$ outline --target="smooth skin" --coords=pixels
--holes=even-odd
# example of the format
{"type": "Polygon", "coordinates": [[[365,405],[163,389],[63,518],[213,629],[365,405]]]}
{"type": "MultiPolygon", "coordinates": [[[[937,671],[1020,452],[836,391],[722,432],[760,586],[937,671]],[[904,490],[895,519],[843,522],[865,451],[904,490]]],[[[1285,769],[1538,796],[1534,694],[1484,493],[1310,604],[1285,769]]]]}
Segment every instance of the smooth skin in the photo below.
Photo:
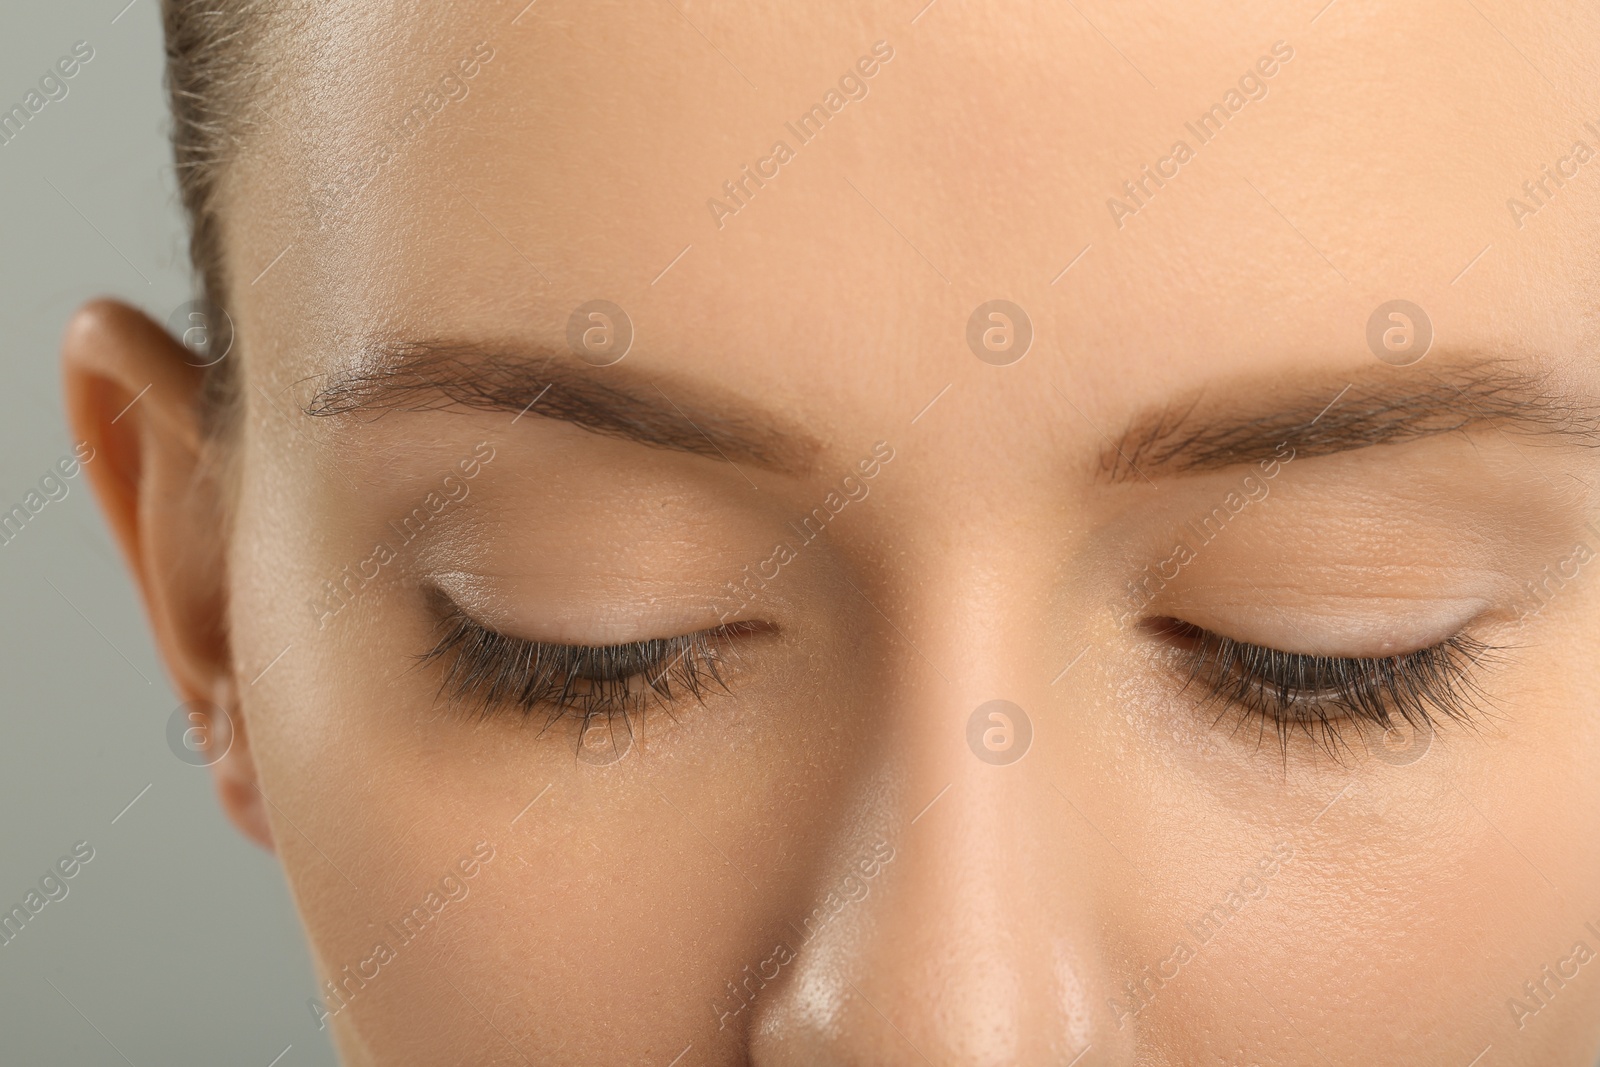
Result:
{"type": "Polygon", "coordinates": [[[1590,1065],[1600,1049],[1599,599],[1577,547],[1597,550],[1594,442],[1497,424],[1321,456],[1304,445],[1265,482],[1270,446],[1224,469],[1106,474],[1107,444],[1154,411],[1243,420],[1412,392],[1426,376],[1499,358],[1582,412],[1595,396],[1594,254],[1600,242],[1600,170],[1569,162],[1527,215],[1507,207],[1600,116],[1600,13],[1577,3],[1250,5],[725,4],[429,3],[399,14],[356,3],[317,4],[269,51],[276,77],[222,182],[241,407],[224,441],[208,441],[196,418],[201,372],[154,322],[122,303],[92,302],[72,321],[63,347],[72,426],[103,458],[89,469],[181,698],[212,703],[220,799],[241,831],[280,857],[323,981],[374,970],[325,1021],[348,1064],[1590,1065]],[[728,643],[726,689],[647,710],[623,759],[587,760],[577,723],[441,698],[433,589],[501,632],[551,643],[603,644],[695,633],[730,619],[759,625],[728,643]],[[1185,690],[1159,616],[1291,652],[1391,656],[1467,631],[1500,650],[1472,667],[1480,713],[1420,741],[1348,724],[1336,752],[1185,690]],[[644,445],[529,410],[414,403],[377,415],[304,413],[342,373],[391,367],[396,342],[439,340],[510,347],[546,372],[614,386],[702,427],[753,427],[772,448],[742,458],[644,445]],[[1125,622],[1129,587],[1250,475],[1270,486],[1125,622]],[[623,306],[637,335],[621,363],[595,369],[567,352],[568,315],[593,298],[623,306]],[[1368,316],[1397,297],[1426,308],[1437,338],[1420,364],[1391,368],[1367,348],[1368,316]],[[854,473],[866,486],[746,604],[725,593],[854,473]],[[996,367],[967,346],[968,316],[993,298],[1024,307],[1037,335],[1024,359],[996,367]],[[967,742],[973,709],[998,698],[1024,709],[1033,740],[1018,762],[986,763],[967,742]],[[893,52],[819,136],[800,146],[786,128],[882,40],[893,52]],[[326,591],[420,504],[465,485],[329,616],[326,591]],[[1207,144],[1185,130],[1279,42],[1294,53],[1207,144]],[[390,127],[482,41],[493,55],[414,138],[390,127]],[[706,205],[780,138],[794,155],[732,215],[706,205]],[[307,204],[386,140],[398,147],[319,229],[307,204]],[[1131,214],[1106,203],[1182,138],[1194,154],[1131,214]],[[1530,583],[1560,564],[1573,573],[1528,616],[1530,583]],[[419,905],[427,920],[402,948],[387,929],[419,905]],[[893,453],[868,480],[858,466],[881,440],[893,453]]]}

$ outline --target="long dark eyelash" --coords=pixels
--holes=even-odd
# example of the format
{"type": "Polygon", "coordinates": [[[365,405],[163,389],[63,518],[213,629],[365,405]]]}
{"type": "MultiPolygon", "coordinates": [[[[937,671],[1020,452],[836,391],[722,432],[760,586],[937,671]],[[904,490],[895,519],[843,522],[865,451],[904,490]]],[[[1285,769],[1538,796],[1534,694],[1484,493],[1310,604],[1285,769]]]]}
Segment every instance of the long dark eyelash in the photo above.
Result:
{"type": "Polygon", "coordinates": [[[1254,718],[1262,735],[1270,723],[1286,756],[1291,732],[1302,731],[1336,759],[1350,749],[1342,734],[1345,724],[1370,725],[1384,732],[1404,724],[1415,730],[1433,730],[1438,716],[1470,726],[1484,713],[1485,701],[1471,668],[1500,649],[1460,633],[1434,646],[1390,657],[1357,658],[1286,652],[1225,637],[1170,617],[1149,624],[1159,635],[1176,645],[1189,670],[1184,686],[1203,685],[1202,704],[1218,707],[1217,723],[1233,711],[1241,712],[1239,726],[1254,718]]]}
{"type": "Polygon", "coordinates": [[[551,644],[509,636],[489,629],[452,606],[440,620],[440,636],[433,647],[418,657],[419,664],[445,663],[438,694],[460,705],[476,705],[483,719],[507,708],[529,715],[544,708],[544,731],[566,716],[580,718],[579,742],[593,719],[620,717],[631,734],[634,717],[654,703],[671,714],[671,705],[687,696],[699,701],[712,689],[724,689],[722,645],[730,638],[762,628],[754,623],[734,623],[687,635],[602,646],[551,644]]]}

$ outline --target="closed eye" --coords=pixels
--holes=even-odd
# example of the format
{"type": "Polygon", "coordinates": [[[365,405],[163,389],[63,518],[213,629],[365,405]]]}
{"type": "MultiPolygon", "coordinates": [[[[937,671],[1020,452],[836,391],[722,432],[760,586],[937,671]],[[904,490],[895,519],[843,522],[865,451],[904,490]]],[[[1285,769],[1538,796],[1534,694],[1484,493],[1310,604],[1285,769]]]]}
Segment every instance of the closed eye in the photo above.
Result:
{"type": "Polygon", "coordinates": [[[730,641],[773,628],[758,622],[731,623],[684,635],[605,645],[565,644],[534,641],[491,630],[451,604],[445,607],[439,624],[440,636],[432,648],[418,657],[420,665],[442,664],[439,694],[454,704],[477,708],[482,718],[508,710],[531,716],[542,709],[545,719],[541,732],[567,716],[581,720],[580,736],[593,719],[621,716],[632,729],[630,717],[653,705],[669,710],[686,699],[701,701],[711,690],[727,690],[725,677],[730,641]]]}
{"type": "Polygon", "coordinates": [[[1218,709],[1216,723],[1235,711],[1241,725],[1255,719],[1262,735],[1270,724],[1286,752],[1291,733],[1304,733],[1335,758],[1349,747],[1341,733],[1345,726],[1370,726],[1384,732],[1404,725],[1416,730],[1432,730],[1439,717],[1470,725],[1484,712],[1484,697],[1474,675],[1483,660],[1501,650],[1460,632],[1432,646],[1385,657],[1346,657],[1288,652],[1227,637],[1177,619],[1161,618],[1146,623],[1147,628],[1176,651],[1185,690],[1198,689],[1201,705],[1218,709]]]}

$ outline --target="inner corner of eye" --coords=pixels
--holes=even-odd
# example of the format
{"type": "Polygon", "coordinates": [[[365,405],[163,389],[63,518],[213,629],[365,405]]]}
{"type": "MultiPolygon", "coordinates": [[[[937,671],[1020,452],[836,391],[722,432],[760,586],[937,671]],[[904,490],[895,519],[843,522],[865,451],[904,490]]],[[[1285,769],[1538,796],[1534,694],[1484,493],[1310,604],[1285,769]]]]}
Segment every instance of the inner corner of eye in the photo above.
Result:
{"type": "Polygon", "coordinates": [[[449,583],[433,576],[421,581],[419,588],[423,599],[429,608],[440,614],[465,613],[461,605],[461,599],[457,590],[451,588],[449,583]]]}

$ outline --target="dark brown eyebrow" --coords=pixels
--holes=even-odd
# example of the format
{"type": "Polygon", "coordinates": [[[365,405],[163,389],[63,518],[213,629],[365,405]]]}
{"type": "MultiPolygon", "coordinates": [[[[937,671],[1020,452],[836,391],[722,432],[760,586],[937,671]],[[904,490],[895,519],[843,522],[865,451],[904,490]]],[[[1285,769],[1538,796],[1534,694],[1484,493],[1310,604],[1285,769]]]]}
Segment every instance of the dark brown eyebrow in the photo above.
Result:
{"type": "Polygon", "coordinates": [[[629,366],[591,367],[563,352],[535,346],[448,340],[378,341],[365,347],[353,368],[334,372],[302,409],[311,417],[335,417],[366,413],[459,409],[510,412],[514,420],[526,415],[565,422],[596,434],[632,441],[649,447],[749,464],[789,474],[810,471],[821,444],[771,411],[740,410],[742,401],[722,390],[644,374],[629,366]]]}
{"type": "Polygon", "coordinates": [[[1122,436],[1100,454],[1099,478],[1114,482],[1141,480],[1157,473],[1180,475],[1212,471],[1271,458],[1280,443],[1288,443],[1298,457],[1313,457],[1491,427],[1525,436],[1550,437],[1592,447],[1600,444],[1600,416],[1591,400],[1556,387],[1550,375],[1502,360],[1482,359],[1450,366],[1446,356],[1434,370],[1388,369],[1378,377],[1360,375],[1316,389],[1270,382],[1214,386],[1202,394],[1135,416],[1122,436]],[[1241,414],[1237,397],[1259,397],[1241,414]]]}

